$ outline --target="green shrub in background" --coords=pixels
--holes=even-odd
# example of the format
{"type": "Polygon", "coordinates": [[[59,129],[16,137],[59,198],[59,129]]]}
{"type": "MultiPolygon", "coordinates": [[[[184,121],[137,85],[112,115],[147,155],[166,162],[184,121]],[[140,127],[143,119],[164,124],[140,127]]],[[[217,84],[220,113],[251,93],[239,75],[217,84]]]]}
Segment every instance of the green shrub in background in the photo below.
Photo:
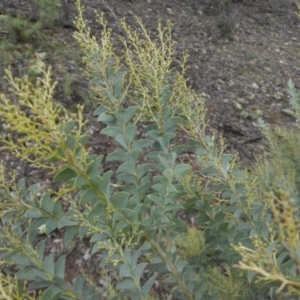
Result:
{"type": "MultiPolygon", "coordinates": [[[[91,95],[99,104],[93,115],[105,126],[101,133],[114,141],[116,149],[105,157],[91,154],[88,148],[87,122],[83,118],[83,107],[78,106],[78,112],[71,114],[53,99],[55,84],[51,80],[51,68],[46,68],[41,56],[37,56],[37,65],[42,75],[34,84],[28,78],[16,79],[8,69],[5,76],[12,87],[12,98],[1,95],[0,116],[7,134],[0,137],[4,149],[11,151],[15,156],[51,173],[60,189],[41,192],[38,184],[27,187],[24,179],[16,182],[14,173],[7,174],[2,165],[0,173],[0,235],[1,293],[8,299],[168,299],[171,294],[174,299],[266,299],[267,294],[274,299],[295,299],[300,295],[299,280],[298,162],[297,149],[299,139],[297,130],[273,130],[262,124],[270,146],[270,158],[259,161],[258,167],[247,173],[238,163],[236,155],[226,153],[224,140],[220,137],[206,135],[205,110],[203,100],[187,87],[184,77],[187,55],[183,55],[180,72],[171,68],[173,60],[173,45],[170,23],[164,28],[159,24],[156,40],[152,40],[139,18],[139,33],[120,21],[125,33],[123,57],[119,57],[115,54],[108,29],[102,15],[98,15],[98,21],[103,27],[100,41],[91,35],[82,16],[83,9],[77,1],[79,15],[76,22],[78,30],[74,35],[84,54],[85,74],[90,80],[91,95]],[[71,287],[65,279],[65,266],[70,258],[66,253],[80,238],[89,242],[91,255],[102,254],[99,270],[108,284],[102,288],[84,272],[76,278],[71,287]],[[52,232],[64,228],[64,249],[58,253],[48,252],[49,236],[52,232]],[[188,164],[183,162],[184,152],[196,148],[195,162],[188,164]],[[191,139],[181,146],[174,139],[181,134],[187,134],[191,139]],[[103,162],[116,162],[116,170],[105,170],[103,162]],[[289,151],[285,151],[282,141],[289,146],[289,151]],[[188,218],[180,217],[184,212],[188,218]]],[[[290,87],[293,103],[299,103],[298,94],[290,87]]]]}
{"type": "Polygon", "coordinates": [[[55,20],[57,20],[59,16],[59,8],[63,0],[50,0],[52,1],[46,0],[34,0],[34,1],[38,7],[41,20],[40,22],[45,26],[52,27],[54,24],[55,20]]]}

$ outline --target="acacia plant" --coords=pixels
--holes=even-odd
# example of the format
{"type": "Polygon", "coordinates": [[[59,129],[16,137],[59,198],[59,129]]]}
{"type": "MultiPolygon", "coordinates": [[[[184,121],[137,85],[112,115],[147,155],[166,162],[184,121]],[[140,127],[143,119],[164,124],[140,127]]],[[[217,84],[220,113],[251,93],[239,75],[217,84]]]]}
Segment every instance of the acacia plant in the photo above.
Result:
{"type": "Polygon", "coordinates": [[[260,161],[261,168],[246,173],[237,162],[238,156],[226,152],[223,137],[206,135],[205,109],[203,100],[187,86],[185,77],[187,53],[175,70],[171,23],[163,27],[159,22],[156,39],[152,39],[140,19],[136,19],[140,31],[132,30],[123,19],[121,25],[126,36],[123,40],[124,50],[122,57],[115,54],[110,32],[102,14],[97,19],[103,29],[99,40],[92,36],[83,17],[83,9],[78,1],[77,31],[74,36],[84,54],[85,74],[89,79],[91,95],[98,106],[93,115],[104,125],[99,138],[110,137],[115,149],[109,154],[92,154],[88,146],[87,121],[83,116],[83,106],[77,106],[77,113],[71,113],[54,99],[55,84],[51,78],[51,68],[47,68],[39,55],[36,62],[40,77],[34,83],[26,77],[14,78],[10,69],[6,70],[6,78],[12,87],[10,96],[1,94],[0,115],[6,134],[0,136],[3,150],[9,151],[18,158],[48,172],[58,188],[41,191],[38,183],[27,187],[24,179],[17,181],[14,172],[7,173],[3,164],[0,170],[0,235],[1,291],[6,299],[96,299],[252,299],[264,299],[268,294],[275,298],[275,293],[285,293],[292,297],[299,294],[298,277],[298,239],[297,202],[289,199],[297,194],[296,181],[280,179],[296,174],[289,163],[289,171],[277,173],[274,180],[272,160],[260,161]],[[66,267],[72,259],[69,250],[81,240],[89,244],[91,255],[101,257],[96,278],[84,270],[70,283],[65,279],[66,267]],[[63,250],[52,252],[48,251],[53,231],[63,235],[63,250]],[[187,151],[195,151],[194,160],[186,161],[187,151]],[[115,168],[107,169],[106,165],[112,161],[115,168]],[[184,136],[186,143],[180,143],[179,135],[184,136]],[[100,278],[107,283],[103,286],[98,285],[100,278]]]}

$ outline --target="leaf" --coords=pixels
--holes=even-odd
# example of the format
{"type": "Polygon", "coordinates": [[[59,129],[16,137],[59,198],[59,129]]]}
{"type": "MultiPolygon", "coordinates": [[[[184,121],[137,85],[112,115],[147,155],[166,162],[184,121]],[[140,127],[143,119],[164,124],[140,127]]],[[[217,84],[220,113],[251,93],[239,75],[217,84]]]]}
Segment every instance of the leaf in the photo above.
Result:
{"type": "Polygon", "coordinates": [[[169,89],[166,91],[164,91],[163,95],[160,100],[161,104],[163,105],[167,105],[167,104],[170,100],[173,94],[173,91],[169,89]]]}
{"type": "Polygon", "coordinates": [[[143,152],[141,149],[136,149],[132,150],[132,151],[128,153],[129,160],[135,163],[137,162],[137,161],[140,157],[143,152]]]}
{"type": "Polygon", "coordinates": [[[83,135],[78,139],[78,143],[82,145],[83,146],[87,144],[91,137],[88,135],[83,135]]]}
{"type": "Polygon", "coordinates": [[[89,167],[88,168],[87,173],[89,177],[96,176],[94,175],[99,175],[100,171],[100,167],[104,156],[102,155],[99,156],[93,159],[93,161],[89,167]]]}
{"type": "Polygon", "coordinates": [[[103,298],[102,295],[103,297],[102,293],[98,292],[96,293],[95,293],[88,298],[88,300],[98,300],[103,298]]]}
{"type": "Polygon", "coordinates": [[[125,208],[120,210],[125,218],[128,220],[132,222],[137,221],[138,215],[138,213],[134,210],[129,209],[125,208]]]}
{"type": "Polygon", "coordinates": [[[67,249],[78,233],[79,231],[79,227],[77,226],[71,226],[69,227],[68,227],[65,233],[64,238],[64,244],[67,249]]]}
{"type": "Polygon", "coordinates": [[[167,120],[172,110],[171,111],[171,107],[167,106],[165,106],[164,108],[163,106],[162,113],[164,120],[167,120]]]}
{"type": "Polygon", "coordinates": [[[55,175],[55,178],[54,176],[53,181],[54,183],[62,181],[71,179],[72,178],[76,177],[77,173],[73,170],[69,168],[65,168],[67,169],[63,169],[62,171],[55,175]]]}
{"type": "Polygon", "coordinates": [[[37,218],[39,219],[35,219],[29,226],[27,230],[29,234],[36,232],[34,231],[39,231],[39,227],[45,224],[48,220],[48,218],[37,218]]]}
{"type": "Polygon", "coordinates": [[[46,289],[42,294],[39,299],[42,300],[59,300],[60,296],[62,293],[62,291],[57,287],[53,285],[52,285],[46,289]]]}
{"type": "Polygon", "coordinates": [[[11,252],[5,256],[5,261],[10,262],[12,262],[17,265],[21,266],[25,266],[25,267],[33,265],[29,258],[24,254],[21,253],[11,252]]]}
{"type": "Polygon", "coordinates": [[[60,132],[67,134],[70,134],[71,132],[77,124],[77,121],[73,120],[69,121],[63,124],[61,124],[60,128],[60,132]]]}
{"type": "Polygon", "coordinates": [[[146,298],[148,298],[148,296],[153,285],[156,279],[157,275],[158,274],[156,274],[152,276],[144,285],[142,289],[143,293],[143,296],[146,298]]]}
{"type": "Polygon", "coordinates": [[[64,279],[65,275],[65,267],[66,259],[66,255],[61,255],[55,264],[55,275],[58,277],[62,279],[64,279]]]}
{"type": "Polygon", "coordinates": [[[190,170],[191,170],[191,166],[187,164],[179,164],[181,165],[176,165],[173,171],[173,175],[175,176],[177,180],[180,178],[186,173],[190,170]]]}
{"type": "Polygon", "coordinates": [[[131,106],[127,108],[122,112],[122,119],[124,123],[125,124],[129,122],[133,117],[138,110],[139,108],[139,106],[131,106]]]}
{"type": "Polygon", "coordinates": [[[120,128],[119,127],[115,127],[109,126],[105,128],[100,132],[103,134],[111,137],[114,138],[118,135],[122,133],[120,128]]]}
{"type": "Polygon", "coordinates": [[[89,180],[91,187],[96,191],[101,191],[101,188],[100,188],[103,182],[103,178],[98,175],[95,176],[91,177],[90,176],[89,180]]]}
{"type": "Polygon", "coordinates": [[[52,212],[54,216],[58,217],[62,217],[65,213],[62,207],[62,206],[61,202],[56,202],[55,204],[52,212]]]}
{"type": "Polygon", "coordinates": [[[58,229],[60,229],[64,227],[69,226],[77,225],[77,223],[73,221],[72,221],[65,215],[59,220],[58,225],[58,229]]]}
{"type": "Polygon", "coordinates": [[[118,161],[125,162],[129,159],[128,158],[127,152],[126,152],[123,150],[117,150],[107,155],[106,160],[106,162],[114,161],[118,161]]]}
{"type": "Polygon", "coordinates": [[[74,281],[72,288],[72,290],[77,296],[81,298],[83,294],[84,283],[84,279],[83,277],[79,275],[79,277],[78,275],[74,281]]]}
{"type": "Polygon", "coordinates": [[[104,203],[100,202],[98,202],[89,213],[87,219],[87,220],[92,223],[95,221],[92,219],[96,218],[100,218],[99,217],[104,215],[106,210],[106,205],[104,203]]]}
{"type": "Polygon", "coordinates": [[[158,197],[154,195],[149,194],[151,195],[147,196],[157,205],[159,206],[163,206],[165,202],[163,198],[162,197],[158,197]]]}
{"type": "Polygon", "coordinates": [[[15,222],[14,220],[14,222],[11,228],[13,229],[11,230],[18,230],[21,228],[18,228],[28,222],[28,219],[25,217],[20,217],[18,220],[17,218],[15,222]]]}
{"type": "Polygon", "coordinates": [[[87,183],[85,177],[83,175],[79,175],[75,178],[74,183],[75,184],[73,184],[75,188],[80,188],[78,189],[85,187],[87,183]]]}
{"type": "Polygon", "coordinates": [[[148,264],[149,263],[143,262],[139,264],[133,269],[133,274],[136,280],[139,281],[141,277],[141,276],[143,273],[148,264]]]}
{"type": "MultiPolygon", "coordinates": [[[[110,190],[111,178],[113,174],[113,171],[107,171],[109,172],[105,172],[102,177],[103,180],[99,189],[106,197],[107,198],[111,197],[110,196],[111,188],[110,190]]],[[[105,201],[107,201],[106,198],[105,201]]]]}
{"type": "Polygon", "coordinates": [[[43,216],[41,212],[39,210],[35,209],[30,209],[26,211],[25,216],[27,218],[33,218],[31,219],[41,218],[43,216]]]}
{"type": "Polygon", "coordinates": [[[77,137],[73,135],[67,135],[65,138],[65,144],[70,150],[74,150],[77,143],[77,137]]]}
{"type": "Polygon", "coordinates": [[[118,134],[115,138],[116,142],[118,142],[126,151],[127,147],[127,143],[126,139],[123,134],[118,134]]]}
{"type": "Polygon", "coordinates": [[[153,174],[150,173],[148,174],[142,178],[141,177],[140,182],[141,186],[139,188],[144,186],[145,185],[150,183],[153,177],[153,174]]]}
{"type": "Polygon", "coordinates": [[[254,281],[253,280],[257,275],[257,273],[256,272],[248,271],[247,274],[247,279],[249,284],[250,284],[254,281]]]}
{"type": "Polygon", "coordinates": [[[54,285],[58,287],[62,290],[69,290],[70,288],[69,284],[64,280],[64,277],[63,279],[57,276],[54,276],[51,281],[54,285]]]}
{"type": "Polygon", "coordinates": [[[100,233],[96,233],[91,237],[90,242],[95,242],[103,240],[107,238],[108,237],[104,234],[100,233]]]}
{"type": "Polygon", "coordinates": [[[52,218],[48,220],[45,225],[45,234],[47,235],[56,229],[57,229],[58,221],[56,219],[52,218]]]}
{"type": "Polygon", "coordinates": [[[52,253],[46,257],[44,261],[44,268],[46,272],[52,275],[55,275],[55,271],[54,258],[54,253],[52,253]]]}
{"type": "Polygon", "coordinates": [[[168,143],[163,137],[159,137],[158,140],[159,144],[161,147],[162,151],[166,153],[169,152],[168,148],[169,144],[168,143]]]}
{"type": "Polygon", "coordinates": [[[127,162],[126,162],[120,165],[118,169],[117,170],[117,174],[122,173],[128,173],[126,174],[134,175],[135,173],[135,168],[134,170],[135,165],[134,162],[129,161],[127,162]]]}
{"type": "Polygon", "coordinates": [[[17,273],[18,279],[23,280],[25,280],[24,279],[29,281],[32,280],[47,280],[47,276],[44,271],[38,269],[34,267],[27,267],[22,269],[17,273]]]}
{"type": "Polygon", "coordinates": [[[129,226],[128,225],[128,224],[122,221],[119,221],[117,225],[114,230],[114,238],[116,239],[120,237],[120,234],[122,234],[122,231],[129,226]]]}
{"type": "Polygon", "coordinates": [[[222,211],[219,212],[215,215],[214,220],[218,223],[224,222],[223,221],[225,217],[225,213],[222,211]]]}
{"type": "Polygon", "coordinates": [[[118,283],[117,282],[116,289],[119,290],[136,290],[136,287],[132,279],[128,279],[128,278],[124,280],[118,283]]]}
{"type": "Polygon", "coordinates": [[[46,240],[44,240],[40,242],[37,247],[37,251],[40,259],[43,260],[44,256],[44,253],[46,240]]]}
{"type": "Polygon", "coordinates": [[[183,206],[179,204],[173,203],[169,203],[165,206],[164,210],[167,212],[168,211],[177,211],[184,208],[183,207],[183,206]]]}
{"type": "Polygon", "coordinates": [[[104,112],[105,113],[102,113],[98,116],[97,121],[100,122],[106,123],[107,122],[111,122],[115,121],[115,117],[112,114],[104,112]]]}
{"type": "Polygon", "coordinates": [[[79,237],[81,240],[86,236],[90,229],[89,227],[85,226],[81,226],[79,229],[79,237]]]}
{"type": "Polygon", "coordinates": [[[113,88],[114,95],[115,95],[118,99],[123,90],[123,78],[127,72],[120,72],[118,73],[117,73],[114,79],[113,88]]]}
{"type": "Polygon", "coordinates": [[[188,151],[188,150],[192,148],[188,145],[178,145],[173,147],[172,146],[171,152],[173,152],[177,154],[177,155],[184,152],[188,151]]]}
{"type": "Polygon", "coordinates": [[[150,163],[145,163],[147,164],[138,165],[136,169],[137,169],[137,173],[136,171],[137,175],[138,179],[139,179],[147,172],[152,168],[153,168],[154,165],[150,163]]]}
{"type": "Polygon", "coordinates": [[[171,129],[175,130],[177,125],[181,120],[181,118],[177,117],[170,117],[172,118],[168,118],[166,121],[165,128],[167,132],[170,128],[171,129]]]}
{"type": "Polygon", "coordinates": [[[52,213],[52,211],[54,207],[55,204],[53,198],[52,200],[49,193],[45,193],[47,194],[44,194],[41,200],[41,208],[45,211],[49,213],[52,213]]]}
{"type": "Polygon", "coordinates": [[[97,116],[107,111],[107,108],[103,106],[99,106],[93,113],[93,116],[97,116]]]}
{"type": "Polygon", "coordinates": [[[202,174],[205,175],[212,175],[217,173],[216,168],[215,170],[214,166],[211,165],[206,168],[202,170],[201,171],[202,174]]]}
{"type": "Polygon", "coordinates": [[[125,208],[127,206],[128,202],[128,197],[129,199],[130,194],[125,192],[120,192],[113,194],[110,199],[112,204],[113,204],[115,208],[120,209],[125,208]]]}
{"type": "Polygon", "coordinates": [[[28,289],[31,290],[42,290],[48,287],[49,287],[50,284],[48,282],[44,281],[37,281],[39,282],[34,282],[28,285],[28,289]]]}
{"type": "Polygon", "coordinates": [[[161,194],[165,194],[167,189],[167,186],[162,184],[155,184],[152,186],[152,190],[153,189],[161,193],[161,194]]]}
{"type": "Polygon", "coordinates": [[[91,203],[95,203],[98,199],[98,197],[96,193],[91,189],[87,189],[83,194],[80,199],[79,204],[81,205],[91,202],[91,203]]]}
{"type": "Polygon", "coordinates": [[[124,278],[131,277],[131,270],[130,266],[126,263],[125,263],[123,264],[122,264],[120,268],[119,275],[124,278]]]}
{"type": "Polygon", "coordinates": [[[109,81],[112,81],[113,80],[115,76],[116,68],[117,67],[113,66],[108,65],[108,67],[106,69],[106,75],[109,81]]]}
{"type": "Polygon", "coordinates": [[[154,141],[147,139],[141,139],[134,141],[132,144],[132,149],[142,149],[150,146],[153,145],[154,141]]]}
{"type": "Polygon", "coordinates": [[[22,178],[22,180],[21,178],[17,184],[17,189],[21,195],[23,197],[27,189],[26,188],[26,183],[25,178],[22,178]]]}
{"type": "Polygon", "coordinates": [[[137,130],[137,126],[133,125],[128,125],[130,126],[126,127],[125,131],[127,142],[131,144],[133,141],[136,135],[137,130]]]}
{"type": "Polygon", "coordinates": [[[131,183],[136,186],[138,184],[137,179],[134,175],[130,175],[126,173],[122,173],[117,175],[117,180],[125,183],[131,183]]]}

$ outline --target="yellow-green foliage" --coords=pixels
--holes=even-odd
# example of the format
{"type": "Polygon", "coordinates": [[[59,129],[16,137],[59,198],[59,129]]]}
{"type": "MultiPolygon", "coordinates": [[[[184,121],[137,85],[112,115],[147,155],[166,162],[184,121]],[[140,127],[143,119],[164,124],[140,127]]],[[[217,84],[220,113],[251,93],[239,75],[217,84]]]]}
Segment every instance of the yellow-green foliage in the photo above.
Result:
{"type": "Polygon", "coordinates": [[[263,281],[276,281],[280,283],[280,287],[275,292],[279,295],[286,288],[293,294],[300,295],[300,283],[297,279],[300,267],[300,260],[299,253],[300,245],[299,232],[300,226],[299,207],[287,192],[280,190],[275,194],[271,192],[265,195],[266,201],[270,204],[273,214],[273,221],[270,225],[271,234],[270,239],[266,239],[257,236],[253,238],[254,250],[241,245],[233,247],[242,255],[242,260],[238,263],[237,267],[243,270],[251,271],[254,275],[258,274],[256,282],[263,281]],[[291,276],[282,271],[281,267],[283,260],[289,258],[291,269],[287,272],[293,275],[291,276]],[[284,252],[282,248],[284,246],[284,252]]]}
{"type": "Polygon", "coordinates": [[[26,283],[25,285],[21,284],[19,280],[15,277],[13,277],[9,275],[5,275],[0,273],[0,299],[3,300],[33,300],[37,299],[37,295],[34,291],[31,295],[26,292],[27,288],[27,287],[26,283]]]}
{"type": "Polygon", "coordinates": [[[101,105],[107,108],[109,112],[114,112],[121,103],[126,101],[127,104],[136,105],[140,110],[135,116],[135,121],[141,120],[145,121],[149,120],[153,121],[159,126],[164,126],[163,109],[167,104],[172,109],[174,114],[181,110],[184,116],[191,117],[196,113],[198,120],[198,126],[190,126],[185,130],[201,131],[205,114],[204,102],[195,92],[188,88],[184,77],[188,55],[184,54],[183,61],[179,63],[181,72],[171,68],[174,57],[173,42],[171,36],[172,27],[169,21],[164,29],[159,22],[157,40],[152,39],[139,18],[135,18],[141,30],[141,34],[133,30],[126,24],[125,20],[121,20],[121,26],[124,30],[126,35],[122,40],[125,50],[122,57],[118,57],[115,53],[111,38],[111,30],[107,28],[107,24],[102,15],[97,15],[97,21],[103,28],[99,42],[91,34],[83,18],[82,9],[78,0],[79,15],[76,21],[76,25],[79,29],[74,36],[85,55],[84,60],[86,66],[85,75],[91,79],[90,83],[91,93],[101,105]],[[119,73],[116,78],[111,75],[119,73]]]}
{"type": "Polygon", "coordinates": [[[211,269],[207,275],[208,279],[208,284],[211,289],[218,292],[218,300],[238,300],[243,299],[242,291],[244,287],[242,281],[231,273],[230,269],[226,269],[221,266],[217,267],[211,269]]]}
{"type": "MultiPolygon", "coordinates": [[[[2,149],[10,149],[17,157],[46,169],[57,170],[57,167],[48,163],[51,158],[62,159],[65,163],[76,164],[80,164],[80,158],[75,159],[75,151],[77,151],[80,140],[83,136],[81,132],[85,122],[82,116],[83,107],[78,106],[78,113],[71,114],[61,105],[53,101],[53,95],[56,84],[52,83],[51,74],[51,68],[46,69],[44,62],[40,59],[37,53],[37,59],[34,68],[36,73],[43,76],[37,79],[36,85],[32,83],[27,75],[23,79],[13,78],[11,70],[6,70],[6,78],[13,88],[9,91],[15,96],[17,102],[13,101],[14,97],[8,98],[3,94],[0,95],[0,115],[2,119],[2,124],[7,132],[14,132],[18,135],[10,134],[1,137],[1,142],[5,145],[2,149]],[[76,137],[74,141],[73,150],[69,148],[67,137],[63,130],[70,126],[70,132],[75,133],[76,137]],[[75,123],[77,127],[77,131],[72,131],[75,123]]],[[[85,150],[83,148],[82,157],[84,157],[85,150]]]]}
{"type": "Polygon", "coordinates": [[[203,232],[193,227],[188,227],[187,231],[188,232],[179,234],[177,238],[176,239],[175,243],[178,248],[178,250],[187,259],[195,257],[200,256],[204,249],[205,245],[205,241],[204,237],[203,232]]]}

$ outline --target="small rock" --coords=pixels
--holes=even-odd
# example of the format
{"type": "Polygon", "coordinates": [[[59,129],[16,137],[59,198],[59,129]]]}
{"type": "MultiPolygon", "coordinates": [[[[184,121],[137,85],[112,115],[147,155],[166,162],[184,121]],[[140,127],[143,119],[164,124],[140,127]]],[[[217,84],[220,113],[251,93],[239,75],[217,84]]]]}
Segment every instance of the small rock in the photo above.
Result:
{"type": "Polygon", "coordinates": [[[237,97],[237,102],[241,104],[247,104],[248,102],[248,101],[241,97],[239,97],[238,99],[237,97]]]}
{"type": "Polygon", "coordinates": [[[277,100],[281,100],[282,98],[282,94],[280,93],[276,93],[273,97],[277,100]]]}
{"type": "Polygon", "coordinates": [[[258,89],[260,87],[255,83],[256,82],[252,83],[252,86],[254,89],[258,89]]]}
{"type": "Polygon", "coordinates": [[[172,15],[174,15],[174,13],[172,9],[171,8],[167,8],[168,13],[172,15]]]}
{"type": "Polygon", "coordinates": [[[198,11],[197,9],[197,14],[201,16],[202,14],[203,16],[203,12],[200,8],[198,11]]]}
{"type": "Polygon", "coordinates": [[[234,103],[232,103],[234,107],[235,108],[239,110],[243,109],[241,104],[235,101],[232,102],[234,103]]]}
{"type": "Polygon", "coordinates": [[[216,84],[221,85],[225,85],[225,82],[221,79],[217,79],[216,82],[216,84]]]}
{"type": "Polygon", "coordinates": [[[287,109],[289,108],[285,109],[282,109],[281,112],[289,116],[290,116],[294,117],[295,115],[294,111],[291,109],[287,109]]]}
{"type": "Polygon", "coordinates": [[[253,101],[256,97],[256,95],[254,94],[250,94],[248,97],[249,100],[253,101]]]}
{"type": "Polygon", "coordinates": [[[229,40],[237,43],[239,42],[239,37],[237,35],[233,35],[229,37],[229,40]]]}
{"type": "Polygon", "coordinates": [[[267,87],[266,86],[262,86],[261,88],[261,92],[265,94],[267,93],[267,87]]]}

